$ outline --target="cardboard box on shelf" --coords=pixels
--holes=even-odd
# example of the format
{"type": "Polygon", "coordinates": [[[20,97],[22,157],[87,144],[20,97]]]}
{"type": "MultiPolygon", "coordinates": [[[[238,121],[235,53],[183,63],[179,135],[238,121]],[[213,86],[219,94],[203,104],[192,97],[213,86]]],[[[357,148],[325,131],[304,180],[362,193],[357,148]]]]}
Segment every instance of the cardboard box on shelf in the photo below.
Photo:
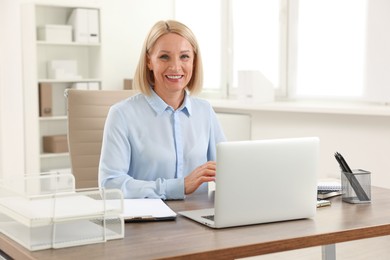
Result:
{"type": "Polygon", "coordinates": [[[43,136],[43,152],[48,153],[65,153],[69,151],[68,149],[68,145],[67,136],[66,134],[62,135],[57,135],[43,136]]]}
{"type": "Polygon", "coordinates": [[[124,89],[127,90],[133,89],[132,85],[133,81],[132,79],[124,79],[124,89]]]}
{"type": "Polygon", "coordinates": [[[40,83],[39,86],[39,116],[41,117],[45,117],[52,116],[53,109],[52,108],[52,85],[49,83],[40,83]]]}

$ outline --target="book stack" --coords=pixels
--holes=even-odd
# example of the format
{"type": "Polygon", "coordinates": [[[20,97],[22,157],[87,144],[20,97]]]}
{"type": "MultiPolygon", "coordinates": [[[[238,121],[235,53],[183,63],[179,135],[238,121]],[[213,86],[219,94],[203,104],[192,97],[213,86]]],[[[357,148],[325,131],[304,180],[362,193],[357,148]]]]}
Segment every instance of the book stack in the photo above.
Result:
{"type": "Polygon", "coordinates": [[[317,198],[320,199],[325,199],[340,195],[342,194],[341,188],[341,184],[340,180],[336,179],[323,179],[325,180],[320,180],[317,185],[317,198]]]}

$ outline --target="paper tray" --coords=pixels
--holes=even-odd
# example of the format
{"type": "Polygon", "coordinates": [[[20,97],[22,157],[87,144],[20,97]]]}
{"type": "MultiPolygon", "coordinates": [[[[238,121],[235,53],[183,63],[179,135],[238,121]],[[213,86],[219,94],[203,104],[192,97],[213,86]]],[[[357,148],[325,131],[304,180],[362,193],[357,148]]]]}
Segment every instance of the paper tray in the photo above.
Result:
{"type": "Polygon", "coordinates": [[[28,177],[29,184],[25,184],[29,191],[24,194],[7,188],[6,182],[1,183],[0,188],[0,231],[23,246],[32,251],[36,250],[74,246],[95,243],[104,242],[108,240],[122,238],[124,237],[124,220],[121,214],[123,211],[123,198],[122,193],[118,190],[91,190],[80,192],[66,188],[64,193],[63,187],[59,193],[55,193],[56,189],[52,189],[52,184],[48,190],[46,185],[40,185],[47,182],[48,175],[44,174],[45,181],[43,182],[37,178],[28,177]],[[107,200],[116,201],[116,203],[107,203],[107,200]],[[30,185],[33,181],[34,185],[30,185]]]}
{"type": "Polygon", "coordinates": [[[87,196],[98,194],[98,192],[90,192],[86,194],[73,192],[75,193],[70,193],[53,196],[43,196],[40,198],[32,198],[34,199],[18,196],[12,197],[0,198],[0,212],[7,215],[13,219],[28,227],[33,227],[49,225],[54,221],[59,222],[64,221],[68,221],[72,219],[87,219],[94,218],[105,215],[119,215],[122,211],[121,201],[119,201],[115,204],[110,203],[107,206],[105,200],[97,200],[87,196]]]}
{"type": "Polygon", "coordinates": [[[1,232],[26,248],[32,251],[53,248],[59,248],[83,245],[88,244],[105,242],[108,240],[123,238],[124,234],[123,218],[118,217],[117,218],[107,219],[102,218],[98,219],[77,220],[69,221],[36,227],[27,227],[12,219],[1,219],[1,232]]]}

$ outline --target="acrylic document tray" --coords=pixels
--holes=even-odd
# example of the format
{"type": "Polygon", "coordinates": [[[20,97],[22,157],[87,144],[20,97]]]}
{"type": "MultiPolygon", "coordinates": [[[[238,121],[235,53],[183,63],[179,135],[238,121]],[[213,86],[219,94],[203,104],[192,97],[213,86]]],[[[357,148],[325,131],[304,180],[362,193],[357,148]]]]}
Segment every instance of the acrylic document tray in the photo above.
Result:
{"type": "Polygon", "coordinates": [[[32,175],[24,177],[22,181],[11,181],[3,180],[0,189],[0,231],[23,246],[32,251],[53,248],[58,248],[105,242],[112,239],[124,238],[124,221],[121,215],[123,208],[123,202],[122,193],[118,190],[111,190],[101,191],[97,190],[75,191],[74,178],[72,174],[62,174],[50,173],[48,174],[32,175]]]}

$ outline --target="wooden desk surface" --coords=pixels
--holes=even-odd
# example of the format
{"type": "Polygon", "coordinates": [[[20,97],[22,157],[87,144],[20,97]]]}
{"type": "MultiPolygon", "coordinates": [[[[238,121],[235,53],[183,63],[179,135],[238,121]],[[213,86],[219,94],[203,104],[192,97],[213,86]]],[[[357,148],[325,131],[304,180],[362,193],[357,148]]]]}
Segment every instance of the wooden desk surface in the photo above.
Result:
{"type": "MultiPolygon", "coordinates": [[[[379,236],[390,235],[390,189],[372,187],[372,202],[368,204],[350,204],[341,202],[341,197],[333,198],[331,206],[318,209],[315,218],[307,219],[214,230],[180,216],[174,221],[139,223],[130,223],[125,225],[125,239],[113,240],[103,243],[60,249],[54,249],[31,252],[3,235],[0,235],[0,248],[7,254],[16,259],[132,259],[154,259],[159,258],[182,259],[231,259],[315,246],[323,245],[379,236]]],[[[185,201],[171,201],[167,203],[175,211],[204,208],[212,206],[212,200],[208,199],[206,194],[188,196],[185,201]]]]}

